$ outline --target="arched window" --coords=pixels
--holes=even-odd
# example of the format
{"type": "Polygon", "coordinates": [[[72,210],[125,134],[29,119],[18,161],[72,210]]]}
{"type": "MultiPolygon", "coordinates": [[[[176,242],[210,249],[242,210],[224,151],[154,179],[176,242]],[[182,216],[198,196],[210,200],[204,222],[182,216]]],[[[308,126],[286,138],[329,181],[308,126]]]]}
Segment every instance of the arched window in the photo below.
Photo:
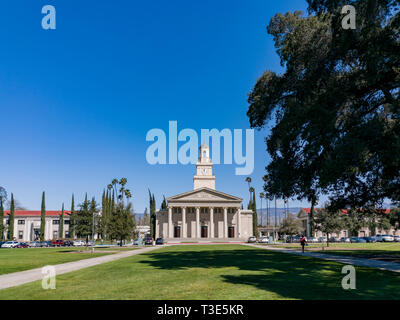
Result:
{"type": "Polygon", "coordinates": [[[206,158],[206,151],[204,149],[203,154],[203,158],[206,158]]]}

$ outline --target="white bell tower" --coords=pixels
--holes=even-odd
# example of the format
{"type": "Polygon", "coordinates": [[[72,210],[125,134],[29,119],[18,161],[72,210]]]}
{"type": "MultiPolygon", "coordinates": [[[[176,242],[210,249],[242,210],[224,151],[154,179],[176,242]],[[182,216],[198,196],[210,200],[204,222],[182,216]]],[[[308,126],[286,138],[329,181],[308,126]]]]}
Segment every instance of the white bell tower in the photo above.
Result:
{"type": "Polygon", "coordinates": [[[194,184],[194,189],[197,189],[205,187],[215,190],[215,177],[212,173],[212,167],[213,165],[210,157],[209,156],[209,145],[203,144],[200,148],[200,156],[196,165],[197,171],[193,178],[194,184]]]}

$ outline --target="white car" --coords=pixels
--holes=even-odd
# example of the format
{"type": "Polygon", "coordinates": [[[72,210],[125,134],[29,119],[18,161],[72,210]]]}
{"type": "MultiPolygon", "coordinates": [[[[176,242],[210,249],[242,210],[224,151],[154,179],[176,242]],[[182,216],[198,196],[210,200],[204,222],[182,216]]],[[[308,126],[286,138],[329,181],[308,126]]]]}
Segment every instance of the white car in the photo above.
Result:
{"type": "Polygon", "coordinates": [[[307,242],[312,243],[317,243],[318,242],[318,238],[314,237],[311,237],[307,239],[307,242]]]}
{"type": "Polygon", "coordinates": [[[396,242],[400,242],[400,236],[394,236],[394,241],[396,242]]]}
{"type": "Polygon", "coordinates": [[[269,243],[269,238],[267,237],[260,237],[257,242],[260,243],[269,243]]]}
{"type": "Polygon", "coordinates": [[[8,241],[4,243],[1,247],[2,248],[15,248],[18,244],[18,242],[16,241],[8,241]]]}
{"type": "Polygon", "coordinates": [[[318,240],[318,242],[323,242],[321,243],[327,242],[327,241],[326,237],[319,237],[318,240]]]}
{"type": "Polygon", "coordinates": [[[393,236],[389,235],[385,235],[377,234],[375,237],[377,242],[393,242],[395,240],[393,236]]]}
{"type": "Polygon", "coordinates": [[[84,246],[86,245],[85,241],[79,240],[75,240],[77,241],[73,241],[73,246],[84,246]]]}

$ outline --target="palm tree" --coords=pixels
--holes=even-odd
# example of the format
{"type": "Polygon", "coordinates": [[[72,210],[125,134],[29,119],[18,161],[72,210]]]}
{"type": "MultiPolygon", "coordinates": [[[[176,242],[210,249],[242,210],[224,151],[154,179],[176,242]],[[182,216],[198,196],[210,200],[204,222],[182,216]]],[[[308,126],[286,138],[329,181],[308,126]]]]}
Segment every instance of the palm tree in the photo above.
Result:
{"type": "Polygon", "coordinates": [[[252,180],[250,177],[246,177],[245,181],[249,184],[248,185],[250,193],[250,200],[248,201],[251,201],[251,190],[250,192],[251,187],[250,184],[252,180]]]}
{"type": "Polygon", "coordinates": [[[262,204],[262,199],[265,198],[265,194],[262,192],[259,194],[260,198],[261,214],[261,226],[263,226],[263,219],[262,204]]]}

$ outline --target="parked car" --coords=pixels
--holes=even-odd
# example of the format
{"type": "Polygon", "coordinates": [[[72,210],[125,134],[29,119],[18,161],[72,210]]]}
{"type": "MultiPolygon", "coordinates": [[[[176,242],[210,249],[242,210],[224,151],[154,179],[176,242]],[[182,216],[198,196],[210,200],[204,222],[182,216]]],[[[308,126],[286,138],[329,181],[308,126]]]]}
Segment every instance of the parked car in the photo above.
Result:
{"type": "Polygon", "coordinates": [[[363,239],[365,239],[367,243],[372,243],[376,242],[376,238],[372,236],[370,237],[363,237],[363,239]]]}
{"type": "Polygon", "coordinates": [[[33,241],[29,243],[30,247],[41,247],[41,243],[38,241],[33,241]]]}
{"type": "Polygon", "coordinates": [[[87,242],[88,247],[89,246],[95,246],[96,245],[95,242],[96,241],[90,240],[87,242]]]}
{"type": "Polygon", "coordinates": [[[139,239],[134,239],[132,243],[132,245],[139,245],[139,239]]]}
{"type": "Polygon", "coordinates": [[[286,243],[299,243],[300,241],[300,237],[298,236],[288,236],[286,239],[286,243]]]}
{"type": "Polygon", "coordinates": [[[327,242],[327,241],[326,237],[319,237],[318,240],[318,242],[325,243],[323,242],[327,242]]]}
{"type": "Polygon", "coordinates": [[[394,241],[394,237],[390,235],[384,235],[378,234],[374,237],[376,237],[376,241],[379,242],[392,242],[394,241]]]}
{"type": "Polygon", "coordinates": [[[42,247],[53,247],[52,241],[44,241],[40,242],[41,246],[42,247]]]}
{"type": "Polygon", "coordinates": [[[334,243],[336,243],[341,242],[340,238],[336,237],[330,237],[329,240],[329,242],[334,243]]]}
{"type": "Polygon", "coordinates": [[[73,241],[67,240],[68,241],[64,241],[64,246],[69,246],[67,247],[72,246],[73,246],[73,241]]]}
{"type": "Polygon", "coordinates": [[[307,239],[307,242],[310,243],[317,243],[318,242],[318,238],[314,237],[311,237],[307,239]]]}
{"type": "Polygon", "coordinates": [[[341,237],[343,238],[340,238],[340,242],[346,243],[350,243],[350,238],[345,237],[341,237]]]}
{"type": "Polygon", "coordinates": [[[62,240],[54,240],[50,243],[52,243],[52,246],[57,247],[65,246],[64,245],[64,241],[62,240]]]}
{"type": "Polygon", "coordinates": [[[79,240],[74,240],[73,242],[73,246],[84,246],[86,245],[85,241],[79,240]]]}
{"type": "Polygon", "coordinates": [[[158,245],[163,245],[163,239],[161,238],[157,238],[155,244],[158,245]]]}
{"type": "Polygon", "coordinates": [[[350,240],[351,243],[366,243],[367,241],[365,239],[358,237],[351,237],[350,240]]]}
{"type": "Polygon", "coordinates": [[[4,243],[3,243],[1,247],[4,248],[15,248],[18,244],[18,242],[16,241],[8,241],[4,243]]]}
{"type": "Polygon", "coordinates": [[[144,240],[144,244],[147,245],[153,245],[153,238],[151,237],[146,237],[144,240]]]}
{"type": "Polygon", "coordinates": [[[21,242],[15,247],[18,248],[29,248],[30,247],[29,244],[28,244],[25,242],[21,242]]]}
{"type": "Polygon", "coordinates": [[[396,242],[400,242],[400,236],[394,236],[394,241],[396,242]]]}
{"type": "Polygon", "coordinates": [[[261,237],[256,241],[259,243],[269,243],[269,238],[265,236],[261,237]]]}
{"type": "Polygon", "coordinates": [[[252,236],[249,237],[247,242],[250,243],[256,243],[257,241],[256,237],[252,236]]]}
{"type": "Polygon", "coordinates": [[[0,241],[0,249],[1,247],[1,246],[7,241],[0,241]]]}

